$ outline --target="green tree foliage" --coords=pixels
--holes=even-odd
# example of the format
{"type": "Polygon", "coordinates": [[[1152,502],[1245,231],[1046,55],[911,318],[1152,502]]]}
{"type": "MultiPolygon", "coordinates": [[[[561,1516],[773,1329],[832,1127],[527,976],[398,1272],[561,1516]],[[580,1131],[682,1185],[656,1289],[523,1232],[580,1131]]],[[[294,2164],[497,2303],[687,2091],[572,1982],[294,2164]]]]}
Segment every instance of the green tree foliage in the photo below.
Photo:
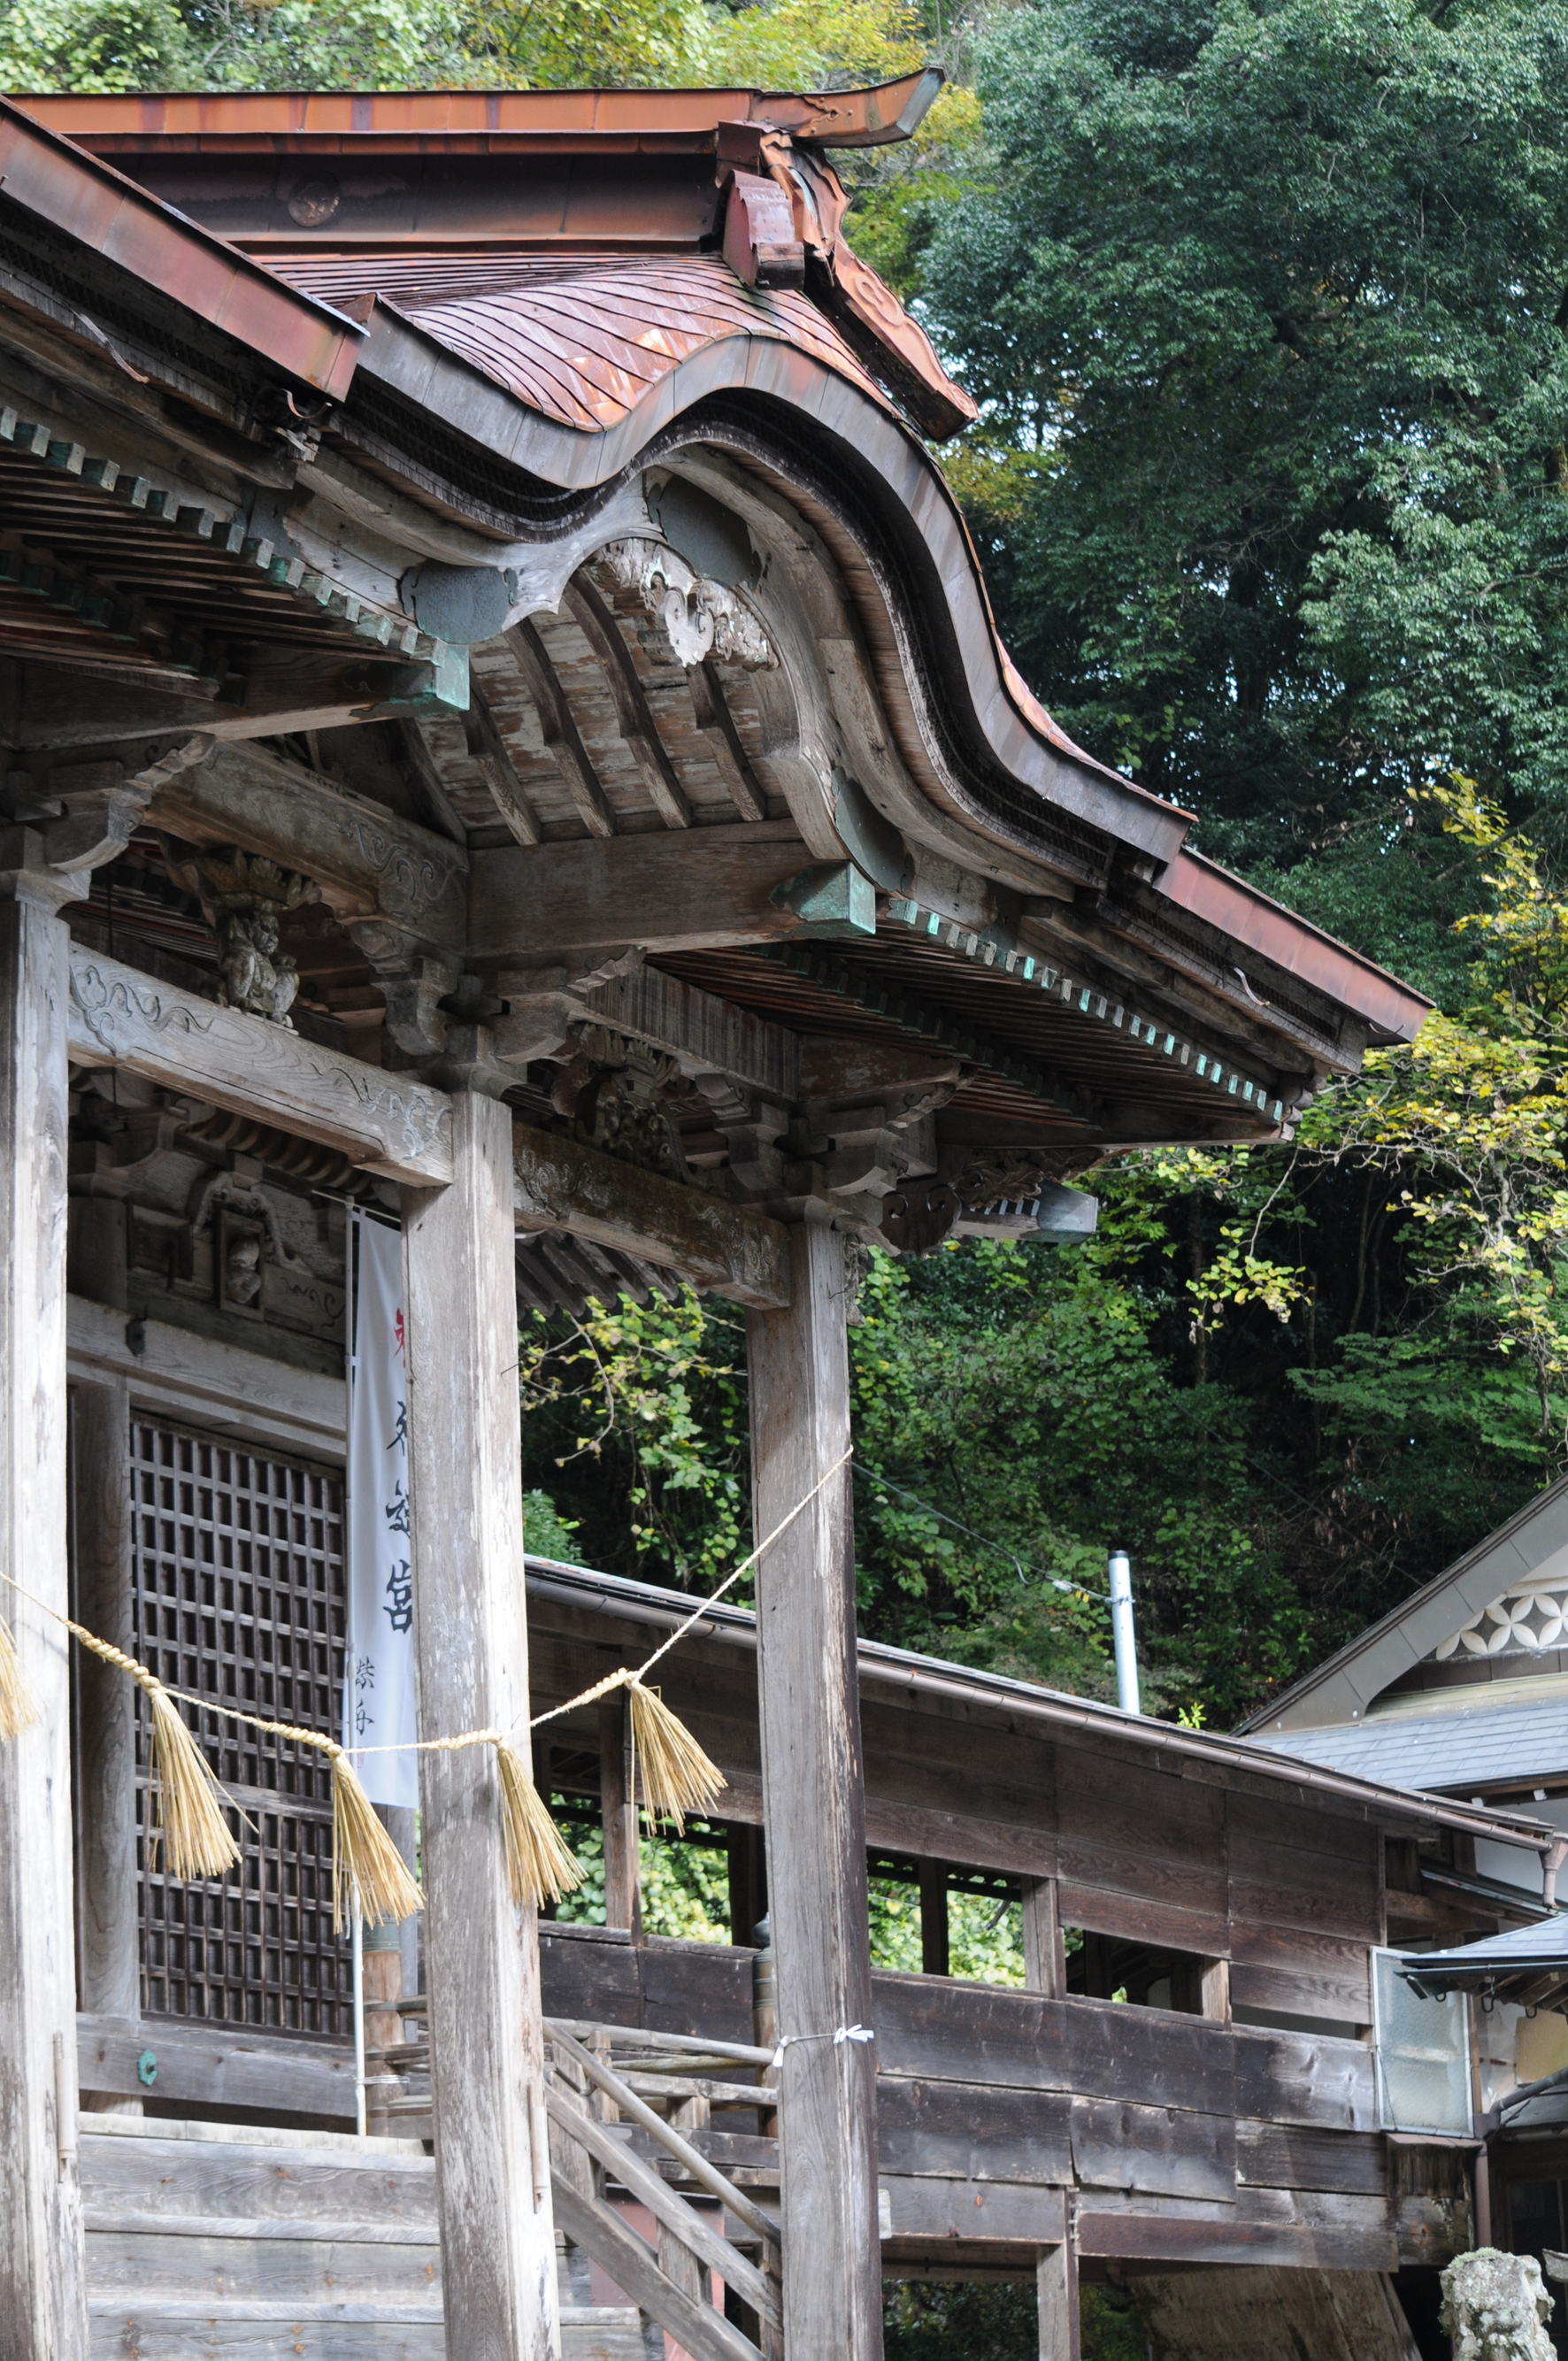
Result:
{"type": "Polygon", "coordinates": [[[923,62],[922,25],[904,0],[763,0],[763,5],[732,8],[720,0],[12,0],[0,10],[0,86],[21,91],[122,92],[138,90],[740,85],[805,89],[886,79],[923,62]]]}
{"type": "Polygon", "coordinates": [[[1568,15],[1552,0],[1031,0],[994,14],[975,49],[985,143],[957,197],[928,208],[919,283],[955,367],[985,407],[961,484],[1001,567],[1005,624],[1017,659],[1060,719],[1093,750],[1198,811],[1206,847],[1283,884],[1297,904],[1450,998],[1464,982],[1448,926],[1474,880],[1408,793],[1457,765],[1516,815],[1568,808],[1568,642],[1563,631],[1568,552],[1568,15]]]}

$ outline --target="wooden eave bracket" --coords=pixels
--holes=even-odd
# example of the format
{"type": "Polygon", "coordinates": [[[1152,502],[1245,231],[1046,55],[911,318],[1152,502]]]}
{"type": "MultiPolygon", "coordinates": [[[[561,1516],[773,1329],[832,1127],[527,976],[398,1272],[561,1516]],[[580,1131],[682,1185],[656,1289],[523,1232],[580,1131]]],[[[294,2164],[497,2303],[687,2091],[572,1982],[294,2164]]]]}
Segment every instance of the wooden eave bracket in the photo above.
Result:
{"type": "MultiPolygon", "coordinates": [[[[444,1092],[303,1039],[292,1028],[219,1005],[75,945],[71,947],[67,1052],[75,1066],[121,1068],[164,1089],[260,1119],[339,1150],[369,1172],[411,1186],[445,1185],[453,1179],[453,1101],[444,1092]]],[[[589,1147],[513,1124],[514,1204],[520,1229],[563,1228],[676,1272],[695,1286],[757,1309],[782,1309],[789,1301],[789,1240],[783,1224],[756,1211],[624,1164],[589,1147]]]]}

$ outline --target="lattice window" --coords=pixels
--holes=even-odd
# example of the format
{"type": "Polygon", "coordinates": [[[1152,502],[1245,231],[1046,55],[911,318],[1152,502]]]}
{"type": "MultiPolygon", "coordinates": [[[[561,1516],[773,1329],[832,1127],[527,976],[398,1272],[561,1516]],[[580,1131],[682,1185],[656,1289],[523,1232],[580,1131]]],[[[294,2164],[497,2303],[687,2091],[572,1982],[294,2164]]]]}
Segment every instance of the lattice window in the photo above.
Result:
{"type": "MultiPolygon", "coordinates": [[[[186,1429],[133,1419],[134,1589],[137,1653],[170,1686],[335,1735],[341,1728],[346,1609],[342,1478],[334,1471],[186,1429]]],[[[143,2007],[149,2013],[338,2037],[353,2031],[350,1943],[331,1929],[331,1773],[320,1754],[188,1706],[181,1708],[218,1776],[251,1825],[231,1815],[244,1860],[225,1880],[181,1885],[148,1861],[145,1708],[138,1695],[138,1845],[143,2007]]]]}

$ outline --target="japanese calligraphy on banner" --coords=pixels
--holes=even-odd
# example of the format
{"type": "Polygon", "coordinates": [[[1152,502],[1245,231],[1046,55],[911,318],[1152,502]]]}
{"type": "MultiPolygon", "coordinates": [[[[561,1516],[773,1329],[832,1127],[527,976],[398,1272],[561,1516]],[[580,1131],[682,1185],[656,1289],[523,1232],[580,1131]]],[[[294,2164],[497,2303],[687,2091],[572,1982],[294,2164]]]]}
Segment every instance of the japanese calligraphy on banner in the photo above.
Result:
{"type": "Polygon", "coordinates": [[[411,1751],[391,1753],[359,1751],[411,1745],[416,1737],[401,1235],[356,1211],[351,1216],[352,1303],[348,1443],[349,1620],[344,1741],[369,1797],[375,1803],[412,1807],[418,1804],[417,1756],[411,1751]]]}

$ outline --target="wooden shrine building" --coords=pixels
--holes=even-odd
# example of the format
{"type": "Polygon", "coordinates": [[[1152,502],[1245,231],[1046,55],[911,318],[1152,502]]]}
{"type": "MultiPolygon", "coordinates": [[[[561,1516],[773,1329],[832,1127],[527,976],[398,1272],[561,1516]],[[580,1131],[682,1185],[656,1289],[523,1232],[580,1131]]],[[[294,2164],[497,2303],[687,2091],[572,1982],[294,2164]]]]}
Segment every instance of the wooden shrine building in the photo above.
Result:
{"type": "Polygon", "coordinates": [[[1106,1156],[1150,1143],[1277,1139],[1323,1079],[1421,1022],[1421,999],[1188,849],[1189,818],[1082,754],[1034,702],[998,646],[970,541],[929,448],[970,414],[923,335],[847,244],[831,151],[906,137],[937,85],[930,75],[875,91],[29,99],[0,105],[0,1576],[37,1720],[0,1753],[0,2361],[302,2354],[313,2361],[543,2361],[681,2350],[698,2361],[872,2361],[884,2271],[1039,2275],[1043,2353],[1075,2353],[1079,2268],[1145,2280],[1157,2350],[1206,2354],[1200,2281],[1246,2293],[1263,2361],[1290,2305],[1314,2353],[1406,2356],[1390,2274],[1439,2261],[1470,2235],[1467,2132],[1393,2102],[1375,1993],[1398,1864],[1552,1844],[1552,1829],[854,1642],[845,1318],[864,1252],[925,1253],[953,1234],[1059,1237],[1092,1218],[1078,1181],[1106,1156]],[[666,1689],[724,1770],[735,1945],[641,1941],[620,1700],[552,1724],[538,1775],[605,1825],[608,1926],[543,1930],[510,1898],[488,1749],[421,1756],[422,1935],[366,1956],[372,2130],[357,2136],[349,1949],[332,1930],[328,1773],[294,1741],[220,1724],[220,1701],[335,1735],[344,1686],[345,1222],[356,1203],[402,1224],[412,1601],[422,1735],[527,1729],[531,1690],[565,1702],[679,1610],[655,1592],[523,1561],[514,1313],[675,1276],[746,1307],[758,1536],[807,1503],[761,1561],[757,1619],[718,1608],[662,1668],[666,1689]],[[146,1736],[131,1683],[66,1642],[64,1613],[215,1708],[194,1718],[242,1831],[243,1862],[224,1883],[178,1885],[148,1853],[146,1736]],[[944,1979],[938,1911],[921,1978],[870,1974],[867,1845],[935,1896],[967,1878],[1025,1909],[1027,1991],[944,1979]]]}

